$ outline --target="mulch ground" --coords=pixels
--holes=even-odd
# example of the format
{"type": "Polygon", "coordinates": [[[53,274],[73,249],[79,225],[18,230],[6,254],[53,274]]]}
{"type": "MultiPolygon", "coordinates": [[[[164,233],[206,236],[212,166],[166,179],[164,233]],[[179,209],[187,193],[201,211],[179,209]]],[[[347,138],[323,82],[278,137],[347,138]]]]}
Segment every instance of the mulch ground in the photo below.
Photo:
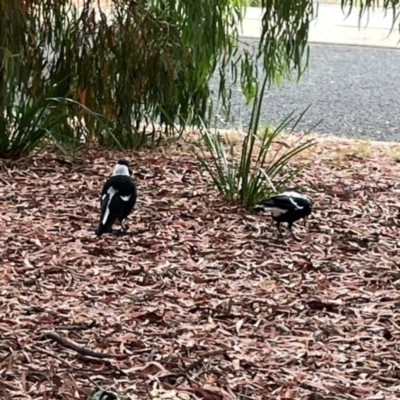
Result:
{"type": "Polygon", "coordinates": [[[180,150],[159,150],[123,155],[131,161],[139,191],[137,207],[129,219],[129,235],[95,237],[94,232],[99,216],[99,192],[120,154],[93,149],[81,154],[82,164],[73,165],[53,154],[47,153],[15,163],[5,161],[0,168],[0,397],[4,399],[82,399],[96,385],[113,387],[128,399],[360,399],[398,399],[400,391],[400,213],[400,164],[394,160],[351,154],[332,160],[332,150],[313,154],[318,158],[296,182],[313,198],[315,210],[305,227],[299,222],[294,230],[303,241],[296,242],[284,231],[285,239],[279,239],[269,216],[252,215],[224,202],[206,182],[193,157],[180,150]]]}

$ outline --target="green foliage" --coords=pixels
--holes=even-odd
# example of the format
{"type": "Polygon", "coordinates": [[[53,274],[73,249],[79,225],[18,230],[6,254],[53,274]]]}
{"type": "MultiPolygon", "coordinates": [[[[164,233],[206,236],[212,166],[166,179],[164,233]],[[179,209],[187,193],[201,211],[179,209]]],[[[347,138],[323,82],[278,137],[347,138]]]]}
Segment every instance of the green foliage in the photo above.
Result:
{"type": "Polygon", "coordinates": [[[243,140],[239,153],[232,142],[225,145],[225,141],[220,132],[212,133],[204,126],[200,143],[191,147],[194,153],[204,169],[210,174],[213,184],[223,197],[230,201],[236,202],[249,210],[258,201],[276,191],[280,191],[301,171],[302,167],[291,168],[289,164],[294,157],[306,149],[314,145],[314,140],[310,139],[290,148],[283,153],[273,149],[273,145],[283,132],[291,126],[290,133],[294,130],[303,116],[306,110],[296,119],[291,114],[277,127],[272,130],[266,128],[260,138],[259,131],[259,126],[263,95],[267,81],[265,80],[259,92],[257,91],[253,106],[249,129],[243,140]]]}
{"type": "MultiPolygon", "coordinates": [[[[202,125],[210,108],[210,77],[217,72],[220,76],[219,99],[229,118],[231,87],[239,82],[248,103],[255,97],[258,79],[257,60],[261,57],[269,85],[296,71],[298,79],[307,66],[308,54],[307,40],[310,22],[314,16],[313,2],[309,0],[260,0],[264,10],[262,35],[255,54],[250,48],[239,52],[237,47],[240,25],[247,0],[206,0],[202,1],[182,0],[112,0],[112,10],[101,9],[97,0],[82,0],[83,7],[78,8],[69,0],[0,0],[0,123],[3,134],[1,146],[5,149],[15,143],[27,153],[43,142],[39,137],[49,136],[49,132],[62,132],[57,140],[67,147],[95,141],[105,145],[127,148],[138,148],[146,144],[158,144],[163,137],[175,137],[177,123],[182,130],[189,126],[202,125]],[[28,115],[40,116],[40,124],[49,125],[49,129],[15,131],[20,125],[18,114],[21,110],[28,115]],[[80,122],[82,128],[77,131],[68,126],[66,120],[72,118],[80,122]],[[48,96],[69,101],[50,106],[46,103],[48,96]],[[157,122],[162,126],[161,135],[154,126],[157,122]],[[58,117],[49,117],[50,112],[57,113],[58,117]],[[6,94],[14,86],[13,95],[6,94]],[[56,120],[61,128],[55,129],[56,120]],[[31,136],[32,144],[26,143],[31,136]]],[[[385,1],[387,9],[399,0],[385,1]]],[[[366,9],[376,1],[364,0],[366,9]]],[[[353,0],[343,0],[342,4],[352,4],[353,0]]]]}
{"type": "Polygon", "coordinates": [[[3,48],[0,49],[2,75],[1,77],[2,87],[1,95],[3,103],[2,112],[0,116],[0,158],[19,158],[39,149],[51,139],[66,155],[73,156],[73,151],[82,141],[80,134],[84,130],[81,123],[73,129],[71,122],[74,115],[74,105],[84,109],[97,120],[100,118],[80,104],[67,97],[57,97],[62,93],[65,79],[51,86],[44,80],[35,81],[31,79],[24,80],[20,78],[28,64],[21,63],[21,56],[12,54],[3,48]]]}
{"type": "MultiPolygon", "coordinates": [[[[224,107],[229,114],[230,87],[227,83],[227,71],[231,72],[233,84],[239,79],[248,101],[254,97],[258,73],[254,55],[249,51],[240,54],[237,49],[240,22],[243,17],[245,0],[205,0],[201,2],[168,0],[112,1],[113,10],[99,9],[97,0],[84,0],[81,8],[74,7],[69,0],[52,0],[12,1],[0,0],[0,75],[0,116],[9,107],[15,107],[4,94],[11,81],[17,80],[20,92],[38,99],[43,98],[57,86],[56,97],[64,97],[73,100],[68,109],[84,126],[88,133],[83,139],[87,142],[96,141],[109,146],[119,145],[125,148],[137,148],[147,143],[157,143],[160,138],[153,124],[160,123],[163,128],[162,135],[176,135],[176,123],[183,129],[200,123],[200,119],[204,120],[210,105],[209,79],[218,70],[222,80],[218,93],[224,107]],[[8,75],[4,64],[7,54],[13,55],[14,72],[8,75]],[[101,121],[93,115],[105,116],[101,121]]],[[[286,1],[274,2],[274,27],[269,26],[262,39],[257,57],[265,56],[266,73],[271,83],[276,81],[293,66],[297,67],[307,40],[307,27],[297,33],[298,23],[291,23],[286,1]],[[293,40],[297,48],[296,52],[288,51],[293,40]]],[[[72,130],[61,137],[69,144],[78,142],[72,130]]],[[[303,11],[305,0],[300,0],[297,16],[303,11]]]]}
{"type": "MultiPolygon", "coordinates": [[[[117,144],[126,148],[137,148],[149,142],[156,144],[160,139],[154,126],[158,122],[163,128],[162,135],[175,135],[175,122],[182,128],[199,123],[197,115],[205,115],[208,109],[210,93],[208,81],[227,53],[232,54],[237,34],[237,27],[243,11],[241,0],[221,0],[217,5],[210,0],[199,3],[187,0],[178,2],[174,0],[164,1],[151,0],[127,1],[113,1],[113,10],[97,9],[98,0],[84,0],[81,8],[74,7],[69,0],[33,0],[29,2],[18,0],[12,2],[0,0],[0,115],[4,115],[4,109],[15,108],[14,97],[4,95],[10,85],[16,84],[23,97],[42,99],[57,86],[56,97],[64,97],[75,101],[69,103],[68,109],[77,120],[81,121],[87,133],[84,138],[86,142],[96,141],[104,145],[113,146],[117,144]],[[12,54],[13,69],[6,65],[12,63],[6,54],[12,54]],[[101,121],[93,115],[103,115],[101,121]]],[[[72,131],[62,136],[69,144],[78,141],[70,136],[72,131]]],[[[36,140],[33,136],[31,149],[35,147],[36,140]]],[[[10,123],[8,119],[3,119],[3,126],[10,123]]],[[[4,127],[6,134],[11,129],[4,127]]]]}
{"type": "Polygon", "coordinates": [[[56,103],[49,98],[56,96],[59,86],[55,85],[51,88],[41,88],[35,87],[31,84],[25,85],[19,78],[23,72],[19,61],[21,56],[12,54],[3,48],[0,48],[0,54],[2,59],[0,80],[2,84],[1,91],[2,104],[0,118],[0,157],[5,158],[18,158],[28,154],[41,145],[46,137],[53,137],[54,131],[59,128],[61,122],[64,117],[64,113],[56,103]]]}
{"type": "Polygon", "coordinates": [[[261,7],[261,2],[263,1],[259,0],[248,0],[247,5],[247,6],[252,7],[261,7]]]}
{"type": "Polygon", "coordinates": [[[43,95],[38,98],[23,96],[11,107],[7,108],[3,116],[0,120],[0,158],[18,158],[28,154],[41,145],[46,137],[53,137],[53,129],[58,129],[60,123],[64,116],[60,109],[51,102],[47,96],[43,95]]]}

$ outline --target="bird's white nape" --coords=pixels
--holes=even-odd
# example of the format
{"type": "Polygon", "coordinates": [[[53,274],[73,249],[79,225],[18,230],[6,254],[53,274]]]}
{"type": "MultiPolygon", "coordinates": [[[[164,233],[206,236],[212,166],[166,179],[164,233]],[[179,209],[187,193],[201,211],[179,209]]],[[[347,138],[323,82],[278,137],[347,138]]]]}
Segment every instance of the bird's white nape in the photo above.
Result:
{"type": "Polygon", "coordinates": [[[129,172],[129,168],[125,165],[119,164],[117,164],[114,169],[112,176],[122,175],[123,176],[130,176],[129,172]]]}
{"type": "Polygon", "coordinates": [[[310,201],[310,198],[307,196],[294,191],[286,191],[280,194],[282,196],[286,196],[294,198],[299,198],[304,199],[308,201],[310,201]]]}

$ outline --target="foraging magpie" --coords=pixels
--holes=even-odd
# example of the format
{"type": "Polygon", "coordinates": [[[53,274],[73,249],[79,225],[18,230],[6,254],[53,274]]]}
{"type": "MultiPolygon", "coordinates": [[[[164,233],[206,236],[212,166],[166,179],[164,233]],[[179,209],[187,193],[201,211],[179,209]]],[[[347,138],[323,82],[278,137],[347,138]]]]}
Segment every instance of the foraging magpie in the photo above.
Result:
{"type": "Polygon", "coordinates": [[[257,212],[271,211],[272,218],[276,223],[280,236],[283,237],[280,227],[281,222],[288,222],[288,228],[293,238],[298,241],[300,240],[294,234],[292,230],[293,223],[302,218],[306,219],[311,214],[312,208],[311,200],[306,196],[299,193],[294,189],[289,189],[282,193],[260,201],[254,206],[253,210],[257,212]]]}
{"type": "Polygon", "coordinates": [[[124,219],[128,217],[135,205],[137,197],[137,191],[136,186],[131,177],[132,171],[130,170],[128,161],[124,159],[120,159],[115,166],[112,175],[105,183],[102,190],[100,203],[101,205],[101,212],[100,221],[95,232],[98,237],[104,233],[111,233],[113,225],[117,219],[119,220],[122,230],[127,231],[123,224],[124,219]]]}

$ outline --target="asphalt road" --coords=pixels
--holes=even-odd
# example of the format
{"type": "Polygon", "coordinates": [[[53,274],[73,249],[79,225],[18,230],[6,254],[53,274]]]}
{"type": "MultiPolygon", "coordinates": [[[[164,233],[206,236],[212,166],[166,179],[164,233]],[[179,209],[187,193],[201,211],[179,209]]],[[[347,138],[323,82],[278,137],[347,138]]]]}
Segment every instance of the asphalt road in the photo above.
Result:
{"type": "MultiPolygon", "coordinates": [[[[298,85],[295,81],[284,81],[279,88],[274,86],[264,95],[261,123],[275,125],[293,111],[300,114],[308,105],[312,105],[297,128],[308,129],[317,122],[322,121],[314,130],[320,133],[336,134],[351,137],[370,138],[376,140],[400,142],[400,52],[386,48],[359,47],[335,45],[311,44],[309,68],[298,85]]],[[[242,93],[235,89],[233,95],[233,112],[234,118],[226,127],[246,127],[250,118],[251,109],[246,107],[242,93]]],[[[212,81],[212,87],[218,92],[219,78],[215,77],[212,81]]],[[[242,39],[248,44],[253,45],[257,44],[257,39],[242,39]]]]}

